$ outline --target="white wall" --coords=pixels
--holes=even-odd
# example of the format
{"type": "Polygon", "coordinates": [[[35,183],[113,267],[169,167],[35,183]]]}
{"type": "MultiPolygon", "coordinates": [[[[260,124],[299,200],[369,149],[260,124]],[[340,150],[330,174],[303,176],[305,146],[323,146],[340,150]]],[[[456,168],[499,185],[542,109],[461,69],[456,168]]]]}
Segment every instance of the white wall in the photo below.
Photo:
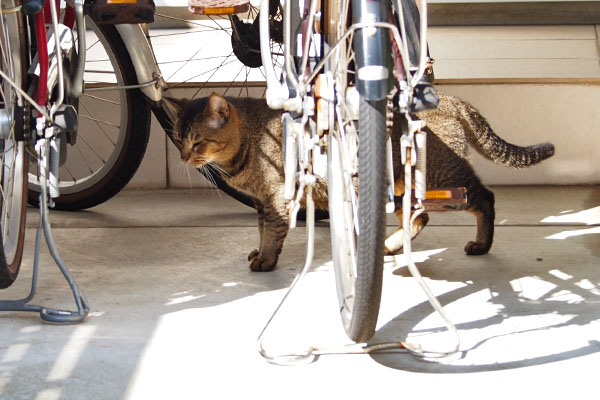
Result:
{"type": "MultiPolygon", "coordinates": [[[[518,172],[497,166],[477,155],[473,156],[476,169],[484,182],[492,184],[583,184],[600,182],[600,70],[597,27],[590,25],[577,26],[517,26],[431,27],[429,41],[432,56],[436,59],[435,70],[438,90],[459,96],[475,105],[489,121],[498,135],[515,144],[527,145],[547,140],[555,144],[556,152],[554,157],[538,166],[518,172]]],[[[191,182],[174,149],[167,139],[154,119],[149,150],[138,173],[129,187],[184,187],[205,185],[197,172],[190,169],[191,182]]],[[[182,89],[177,95],[185,97],[193,93],[182,89]]]]}

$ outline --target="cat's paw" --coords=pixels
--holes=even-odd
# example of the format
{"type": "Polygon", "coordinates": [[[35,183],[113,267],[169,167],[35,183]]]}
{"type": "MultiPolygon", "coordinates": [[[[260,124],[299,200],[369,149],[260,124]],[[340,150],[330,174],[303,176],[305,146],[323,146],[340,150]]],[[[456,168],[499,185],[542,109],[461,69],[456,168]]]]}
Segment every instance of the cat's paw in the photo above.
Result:
{"type": "Polygon", "coordinates": [[[260,254],[258,250],[253,250],[248,256],[249,266],[252,271],[257,272],[265,272],[272,271],[275,267],[277,263],[278,259],[277,255],[270,257],[260,254]]]}
{"type": "Polygon", "coordinates": [[[403,247],[403,232],[401,228],[400,228],[386,239],[384,247],[386,256],[395,255],[400,253],[403,247]]]}
{"type": "Polygon", "coordinates": [[[473,241],[469,241],[466,245],[464,249],[467,255],[480,255],[487,254],[489,250],[489,247],[473,241]]]}
{"type": "Polygon", "coordinates": [[[384,248],[384,255],[387,256],[392,256],[400,254],[403,246],[401,244],[399,247],[389,248],[386,242],[386,244],[384,248]]]}
{"type": "Polygon", "coordinates": [[[252,251],[248,254],[248,261],[252,261],[253,260],[258,256],[259,252],[260,251],[256,249],[252,251]]]}

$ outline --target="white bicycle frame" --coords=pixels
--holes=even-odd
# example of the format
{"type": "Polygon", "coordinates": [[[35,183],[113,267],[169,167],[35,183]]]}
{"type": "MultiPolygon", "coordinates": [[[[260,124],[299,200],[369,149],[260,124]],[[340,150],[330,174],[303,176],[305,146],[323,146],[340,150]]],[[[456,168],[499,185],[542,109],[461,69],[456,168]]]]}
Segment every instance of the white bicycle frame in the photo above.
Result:
{"type": "MultiPolygon", "coordinates": [[[[268,13],[260,13],[260,30],[261,52],[267,83],[267,104],[274,109],[283,109],[302,113],[304,117],[300,123],[289,122],[294,137],[285,139],[288,150],[285,152],[286,180],[286,200],[292,200],[292,209],[296,208],[306,189],[307,219],[307,257],[303,268],[263,329],[258,339],[258,351],[267,361],[277,364],[294,364],[313,361],[320,354],[363,353],[401,348],[421,358],[440,358],[455,354],[458,350],[460,344],[456,328],[446,316],[437,300],[422,279],[411,257],[411,230],[412,222],[423,210],[421,201],[425,198],[425,150],[424,133],[419,133],[424,126],[423,121],[412,121],[409,110],[415,87],[424,75],[427,67],[427,0],[420,0],[420,38],[421,52],[416,72],[411,75],[407,38],[402,9],[399,0],[394,0],[399,16],[399,28],[389,23],[361,22],[350,27],[344,36],[339,39],[338,43],[347,39],[350,34],[359,29],[368,29],[379,28],[389,29],[401,53],[407,80],[401,83],[399,103],[400,112],[407,116],[408,130],[402,136],[400,149],[405,167],[405,190],[402,207],[403,211],[404,253],[411,272],[428,296],[435,310],[439,312],[445,320],[448,330],[456,335],[456,342],[452,349],[446,352],[429,351],[405,342],[366,346],[356,346],[327,349],[308,348],[304,353],[283,354],[273,355],[266,350],[263,344],[270,323],[276,318],[284,302],[310,268],[314,251],[314,207],[311,184],[317,178],[311,174],[315,166],[301,166],[300,171],[296,174],[296,165],[304,159],[304,153],[311,151],[316,155],[319,149],[315,148],[317,141],[313,140],[314,134],[306,125],[308,114],[315,113],[315,104],[304,95],[309,91],[301,85],[311,85],[329,57],[333,55],[337,44],[333,45],[327,54],[322,58],[306,81],[299,83],[294,77],[290,67],[291,59],[290,36],[290,6],[284,6],[284,71],[295,90],[298,97],[291,99],[286,82],[280,82],[275,73],[269,44],[270,39],[268,13]],[[420,189],[415,193],[418,203],[416,212],[412,212],[412,188],[413,178],[411,172],[416,165],[415,186],[420,189]],[[296,181],[301,183],[296,189],[296,181]]],[[[305,43],[301,64],[305,66],[307,62],[309,44],[305,43]]],[[[391,158],[391,146],[388,146],[387,167],[391,177],[392,173],[391,158]]],[[[269,7],[269,0],[261,0],[260,8],[266,11],[269,7]]],[[[314,11],[317,0],[311,0],[310,9],[314,11]]],[[[295,216],[292,212],[291,226],[295,226],[295,216]]],[[[311,160],[321,160],[318,156],[311,160]]]]}

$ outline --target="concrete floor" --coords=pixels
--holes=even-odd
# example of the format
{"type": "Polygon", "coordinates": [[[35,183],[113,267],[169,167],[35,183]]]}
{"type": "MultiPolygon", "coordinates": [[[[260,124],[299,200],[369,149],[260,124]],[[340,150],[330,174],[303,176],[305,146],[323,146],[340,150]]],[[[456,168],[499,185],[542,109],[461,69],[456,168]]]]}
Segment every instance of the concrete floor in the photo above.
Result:
{"type": "MultiPolygon", "coordinates": [[[[257,352],[256,337],[304,263],[305,232],[302,227],[290,232],[277,270],[270,273],[250,273],[245,260],[258,241],[254,211],[213,190],[126,191],[95,209],[72,213],[51,212],[51,218],[58,249],[92,305],[90,316],[83,324],[67,326],[46,325],[33,313],[5,313],[0,316],[0,399],[221,399],[372,398],[525,399],[577,398],[597,392],[597,369],[600,359],[600,187],[590,187],[495,187],[497,212],[495,241],[490,255],[466,257],[461,249],[475,234],[473,218],[467,213],[436,214],[413,244],[420,271],[460,332],[462,356],[444,363],[424,362],[404,353],[369,355],[327,355],[308,365],[285,367],[268,364],[257,352]]],[[[327,220],[318,223],[314,267],[287,303],[279,320],[267,336],[264,347],[273,352],[348,343],[337,315],[327,220]]],[[[406,267],[390,258],[386,261],[382,306],[374,343],[402,340],[449,348],[453,343],[406,267]]],[[[57,269],[43,251],[37,303],[69,308],[72,299],[57,269]]],[[[0,293],[0,299],[15,298],[27,293],[37,216],[33,208],[28,215],[26,254],[21,274],[14,286],[0,293]]]]}

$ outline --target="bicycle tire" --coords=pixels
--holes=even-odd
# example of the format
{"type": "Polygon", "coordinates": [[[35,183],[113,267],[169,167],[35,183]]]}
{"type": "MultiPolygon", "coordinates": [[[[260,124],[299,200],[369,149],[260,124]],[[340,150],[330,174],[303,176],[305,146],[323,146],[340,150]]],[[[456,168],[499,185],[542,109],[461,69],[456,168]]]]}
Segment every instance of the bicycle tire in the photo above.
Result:
{"type": "Polygon", "coordinates": [[[356,284],[356,295],[355,308],[350,329],[350,337],[357,341],[367,341],[375,331],[380,304],[382,284],[385,232],[386,156],[386,112],[387,100],[372,102],[368,101],[361,97],[360,104],[359,153],[359,222],[360,232],[357,245],[358,269],[358,278],[356,284]]]}
{"type": "MultiPolygon", "coordinates": [[[[62,179],[59,187],[62,194],[54,200],[54,208],[60,210],[78,210],[93,207],[110,199],[126,186],[139,168],[145,153],[149,137],[151,116],[150,103],[139,89],[119,90],[119,113],[118,135],[114,140],[114,149],[110,149],[110,143],[113,137],[106,131],[112,127],[100,125],[107,122],[100,121],[92,115],[84,117],[83,113],[92,113],[93,102],[109,103],[113,99],[106,95],[104,99],[96,95],[84,95],[79,100],[79,127],[77,135],[77,142],[82,144],[80,150],[68,145],[67,163],[74,154],[80,153],[80,158],[92,157],[96,154],[103,162],[98,168],[84,160],[84,173],[81,178],[62,179]],[[98,154],[98,146],[91,146],[88,141],[97,140],[98,135],[85,137],[86,125],[89,129],[96,128],[107,137],[109,143],[101,146],[108,146],[107,154],[98,154]],[[89,106],[84,105],[86,101],[92,102],[89,106]]],[[[110,61],[115,73],[115,78],[120,85],[134,85],[138,83],[132,61],[120,36],[114,25],[97,25],[89,18],[86,25],[94,30],[110,61]]],[[[30,173],[29,203],[38,205],[39,186],[35,182],[35,177],[30,173]]],[[[62,169],[61,176],[65,176],[62,169]]],[[[88,68],[86,63],[86,74],[88,68]]]]}
{"type": "Polygon", "coordinates": [[[360,97],[360,126],[358,132],[358,185],[350,176],[340,153],[341,139],[334,134],[331,138],[328,151],[328,182],[331,240],[340,316],[348,337],[356,342],[366,342],[371,338],[375,331],[380,305],[383,269],[385,222],[385,176],[386,148],[385,121],[386,101],[370,102],[360,97]],[[351,190],[357,192],[358,196],[353,202],[351,190]]]}
{"type": "MultiPolygon", "coordinates": [[[[0,153],[2,157],[2,166],[0,172],[0,180],[2,187],[2,200],[0,204],[0,289],[9,287],[16,279],[19,271],[22,258],[25,232],[27,169],[28,164],[24,141],[16,139],[22,137],[23,117],[16,102],[15,92],[6,82],[2,81],[2,89],[0,93],[2,108],[4,116],[9,118],[9,134],[7,138],[0,140],[0,153]]],[[[25,85],[26,67],[25,47],[22,21],[20,13],[8,13],[1,16],[3,29],[0,34],[0,43],[4,56],[0,61],[0,65],[3,71],[23,89],[25,85]]],[[[3,2],[4,7],[8,9],[19,6],[20,0],[3,2]]]]}

